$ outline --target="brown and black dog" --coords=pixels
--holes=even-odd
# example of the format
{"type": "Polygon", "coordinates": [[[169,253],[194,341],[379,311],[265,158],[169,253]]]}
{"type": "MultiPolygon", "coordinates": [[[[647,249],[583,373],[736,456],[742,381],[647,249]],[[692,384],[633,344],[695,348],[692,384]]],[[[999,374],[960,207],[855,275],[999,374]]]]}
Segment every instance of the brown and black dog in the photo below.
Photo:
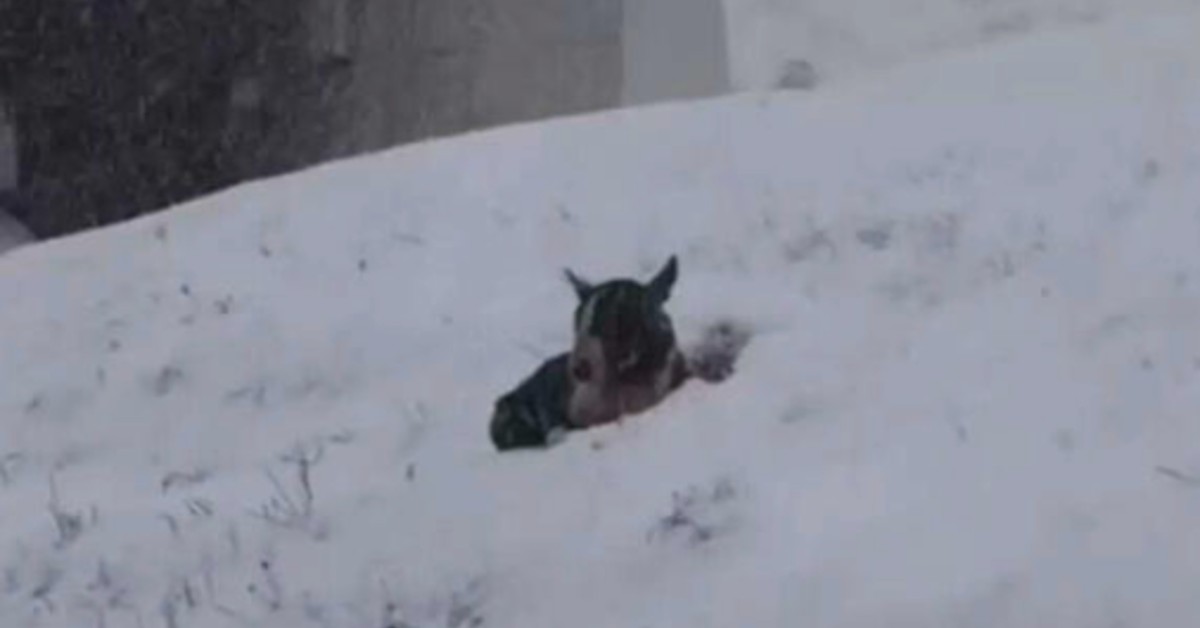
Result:
{"type": "Polygon", "coordinates": [[[664,309],[678,276],[677,260],[673,255],[647,284],[624,278],[593,284],[568,269],[565,275],[579,297],[574,316],[574,342],[569,361],[569,374],[572,384],[567,418],[574,427],[585,428],[612,422],[623,416],[640,413],[655,405],[681,385],[690,375],[686,361],[679,349],[672,320],[664,309]]]}
{"type": "Polygon", "coordinates": [[[570,352],[550,358],[513,390],[496,401],[490,428],[493,442],[499,450],[552,445],[568,430],[584,429],[616,421],[625,416],[640,413],[656,405],[692,376],[714,384],[730,376],[736,356],[745,342],[729,324],[720,324],[709,330],[705,343],[690,361],[679,348],[672,320],[664,309],[678,276],[678,263],[674,255],[647,283],[621,277],[594,285],[568,269],[564,273],[579,298],[574,314],[574,341],[570,352]]]}

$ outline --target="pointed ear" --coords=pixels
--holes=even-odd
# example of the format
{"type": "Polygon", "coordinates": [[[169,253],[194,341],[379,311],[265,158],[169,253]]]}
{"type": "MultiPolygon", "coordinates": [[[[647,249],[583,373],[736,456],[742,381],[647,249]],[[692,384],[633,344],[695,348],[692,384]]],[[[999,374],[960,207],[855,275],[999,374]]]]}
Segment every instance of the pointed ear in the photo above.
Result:
{"type": "Polygon", "coordinates": [[[581,301],[583,301],[591,293],[594,288],[592,283],[580,277],[568,268],[564,269],[565,278],[572,287],[581,301]]]}
{"type": "Polygon", "coordinates": [[[669,298],[673,287],[678,277],[678,268],[676,256],[672,255],[661,270],[651,280],[648,286],[649,293],[661,303],[666,302],[669,298]]]}

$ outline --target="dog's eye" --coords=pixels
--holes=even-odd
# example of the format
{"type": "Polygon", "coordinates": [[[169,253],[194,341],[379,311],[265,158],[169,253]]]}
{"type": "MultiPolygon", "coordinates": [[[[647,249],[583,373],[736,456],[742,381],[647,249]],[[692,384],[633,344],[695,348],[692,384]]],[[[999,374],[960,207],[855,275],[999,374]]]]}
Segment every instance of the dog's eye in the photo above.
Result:
{"type": "Polygon", "coordinates": [[[577,380],[583,382],[590,381],[592,376],[592,369],[590,363],[586,360],[577,360],[572,366],[572,376],[577,380]]]}

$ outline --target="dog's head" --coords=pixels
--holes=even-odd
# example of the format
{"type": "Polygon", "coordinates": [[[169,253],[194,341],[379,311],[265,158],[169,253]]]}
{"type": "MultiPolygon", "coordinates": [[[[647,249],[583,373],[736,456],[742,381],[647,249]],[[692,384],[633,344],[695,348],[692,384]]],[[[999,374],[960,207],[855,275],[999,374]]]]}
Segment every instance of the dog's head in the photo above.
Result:
{"type": "Polygon", "coordinates": [[[678,276],[677,260],[673,255],[651,280],[645,283],[625,278],[594,284],[580,277],[569,269],[564,272],[579,298],[574,315],[575,347],[572,354],[571,375],[579,383],[602,382],[619,383],[649,374],[665,364],[668,354],[675,347],[675,336],[672,322],[664,307],[678,276]]]}

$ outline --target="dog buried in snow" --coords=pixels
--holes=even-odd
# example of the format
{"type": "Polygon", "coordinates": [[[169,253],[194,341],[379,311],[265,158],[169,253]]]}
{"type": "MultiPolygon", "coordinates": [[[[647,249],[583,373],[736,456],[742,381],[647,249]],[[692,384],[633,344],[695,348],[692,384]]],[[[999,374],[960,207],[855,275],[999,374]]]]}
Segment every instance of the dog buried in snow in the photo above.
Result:
{"type": "Polygon", "coordinates": [[[593,284],[567,269],[564,274],[579,298],[574,313],[574,342],[571,350],[545,361],[536,371],[496,401],[490,425],[491,440],[498,450],[551,446],[561,440],[567,432],[606,424],[652,408],[692,376],[715,384],[731,375],[736,357],[747,338],[726,322],[710,328],[698,350],[688,360],[679,348],[671,319],[664,307],[678,276],[678,262],[673,255],[647,284],[623,277],[593,284]]]}

